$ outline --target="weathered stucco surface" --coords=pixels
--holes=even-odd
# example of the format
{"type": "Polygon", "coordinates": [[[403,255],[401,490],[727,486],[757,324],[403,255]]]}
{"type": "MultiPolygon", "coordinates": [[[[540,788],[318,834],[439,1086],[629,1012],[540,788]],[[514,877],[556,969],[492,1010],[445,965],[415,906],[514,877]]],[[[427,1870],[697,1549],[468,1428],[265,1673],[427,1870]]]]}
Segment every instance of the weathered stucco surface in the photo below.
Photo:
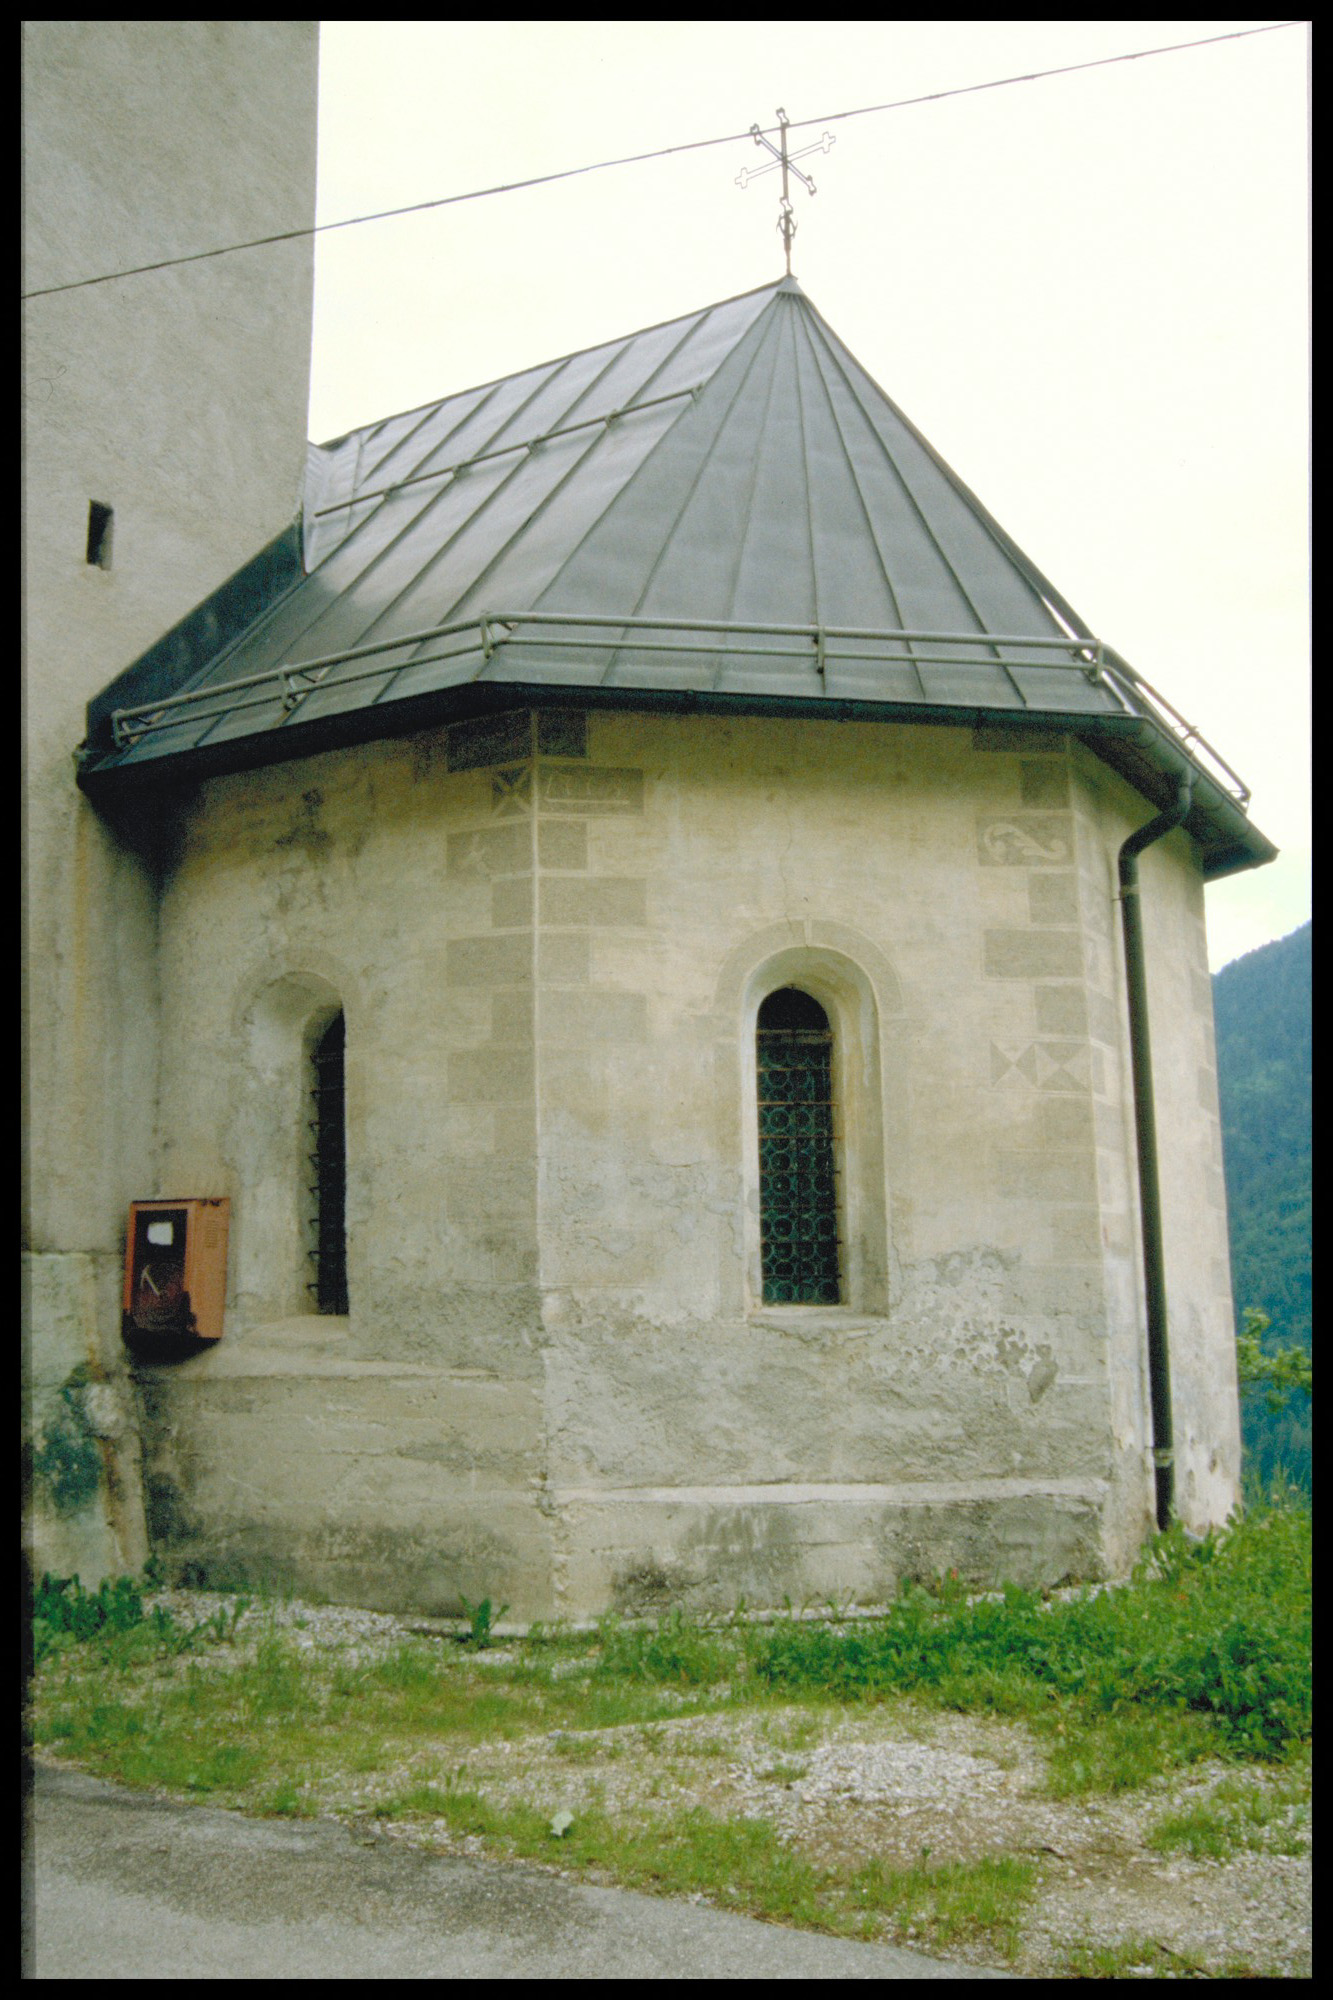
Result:
{"type": "Polygon", "coordinates": [[[317,26],[314,22],[25,22],[24,27],[24,292],[24,333],[25,971],[28,1180],[25,1206],[28,1433],[36,1445],[32,1520],[35,1563],[96,1578],[142,1560],[143,1526],[118,1323],[118,1286],[128,1202],[156,1179],[157,889],[152,816],[100,820],[76,788],[73,761],[88,700],[297,515],[304,465],[313,256],[309,239],[66,291],[48,289],[313,221],[317,26]],[[58,1385],[81,1366],[120,1410],[104,1440],[105,1477],[95,1487],[58,1473],[73,1406],[58,1385]],[[113,511],[108,566],[87,560],[92,501],[113,511]]]}
{"type": "MultiPolygon", "coordinates": [[[[359,1602],[442,1610],[488,1593],[521,1616],[890,1594],[901,1575],[952,1567],[977,1580],[1049,1581],[1125,1568],[1150,1521],[1147,1400],[1114,854],[1151,810],[1089,754],[1054,735],[774,719],[523,713],[206,783],[173,824],[160,915],[159,1188],[233,1200],[228,1334],[212,1353],[140,1371],[151,1532],[198,1576],[261,1571],[359,1602]],[[834,1024],[844,1305],[764,1307],[759,1272],[753,1025],[764,994],[790,983],[814,993],[834,1024]],[[309,1046],[340,1006],[347,1020],[348,1317],[308,1315],[301,1205],[309,1046]]],[[[1226,1514],[1239,1469],[1201,888],[1186,836],[1176,834],[1143,861],[1166,1182],[1182,1513],[1194,1523],[1226,1514]]]]}
{"type": "MultiPolygon", "coordinates": [[[[276,767],[98,816],[73,780],[86,702],[295,518],[304,464],[313,256],[309,237],[70,291],[46,289],[313,221],[317,31],[313,22],[25,24],[25,291],[25,491],[28,1407],[35,1561],[86,1578],[139,1565],[150,1538],[177,1570],[226,1581],[256,1574],[367,1604],[443,1611],[488,1593],[520,1616],[885,1593],[917,1570],[1043,1581],[1125,1568],[1151,1519],[1137,1202],[1115,876],[1115,849],[1153,810],[1086,751],[1050,734],[779,719],[522,712],[276,767]],[[764,995],[792,983],[814,995],[833,1024],[843,1303],[835,1308],[762,1306],[753,1031],[764,995]],[[227,1334],[215,1349],[169,1365],[125,1362],[118,1295],[129,1201],[157,1195],[231,1197],[227,1334]],[[346,1016],[348,1315],[309,1312],[310,1049],[340,1009],[346,1016]],[[115,510],[108,558],[87,560],[90,502],[115,510]]],[[[1181,1514],[1197,1527],[1235,1499],[1239,1454],[1214,1053],[1198,865],[1181,832],[1142,859],[1164,1183],[1181,1514]]]]}

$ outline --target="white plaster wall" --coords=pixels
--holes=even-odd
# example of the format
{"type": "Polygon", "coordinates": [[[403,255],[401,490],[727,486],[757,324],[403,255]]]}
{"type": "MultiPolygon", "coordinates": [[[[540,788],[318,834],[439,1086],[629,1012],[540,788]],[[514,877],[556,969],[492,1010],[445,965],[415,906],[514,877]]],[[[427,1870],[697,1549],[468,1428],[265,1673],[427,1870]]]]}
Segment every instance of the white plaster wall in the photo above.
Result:
{"type": "Polygon", "coordinates": [[[533,1321],[536,1228],[531,1016],[533,945],[531,922],[511,924],[496,899],[530,899],[532,832],[526,819],[492,821],[489,770],[447,771],[443,733],[212,781],[182,810],[162,904],[163,1183],[233,1198],[230,1298],[240,1336],[293,1316],[305,1278],[292,1208],[274,1228],[281,1178],[295,1168],[289,1137],[302,1121],[301,1021],[341,1002],[346,1023],[350,1352],[361,1358],[473,1364],[489,1355],[492,1323],[507,1316],[506,1297],[533,1321]],[[272,995],[293,987],[279,1014],[272,995]]]}
{"type": "Polygon", "coordinates": [[[544,1478],[543,1345],[537,1296],[531,816],[493,812],[491,769],[450,771],[443,732],[209,782],[178,816],[162,904],[163,1183],[232,1197],[228,1330],[218,1350],[174,1367],[147,1368],[149,1524],[166,1551],[211,1576],[259,1573],[351,1601],[444,1611],[497,1590],[520,1617],[549,1611],[552,1548],[540,1501],[544,1478]],[[301,1173],[303,1023],[340,1002],[346,1021],[349,1316],[325,1319],[299,1307],[308,1268],[292,1190],[301,1173]]]}
{"type": "MultiPolygon", "coordinates": [[[[29,299],[24,317],[26,625],[30,660],[41,663],[32,718],[67,759],[84,702],[297,515],[304,469],[313,271],[313,240],[306,238],[29,299]],[[115,509],[112,568],[105,571],[85,563],[89,503],[93,498],[115,509]]],[[[298,22],[25,22],[24,27],[24,294],[313,223],[318,24],[298,22]]]]}
{"type": "MultiPolygon", "coordinates": [[[[162,904],[162,1191],[230,1195],[234,1206],[228,1335],[216,1353],[154,1372],[150,1483],[162,1533],[191,1561],[283,1562],[334,1590],[438,1608],[497,1589],[528,1617],[623,1606],[887,1592],[914,1569],[1047,1579],[1124,1567],[1151,1518],[1125,1035],[1113,896],[1115,846],[1148,810],[1093,760],[1050,737],[999,749],[963,730],[590,714],[586,753],[457,769],[444,731],[208,782],[179,814],[162,904]],[[857,1143],[856,1176],[863,1276],[841,1309],[765,1308],[757,1293],[746,1079],[754,1006],[805,968],[831,1009],[857,1143]],[[349,1318],[297,1313],[300,1243],[276,1167],[298,1115],[301,995],[316,1009],[341,1001],[348,1021],[349,1318]]],[[[1161,1064],[1175,1072],[1194,945],[1176,918],[1194,867],[1181,837],[1145,880],[1163,958],[1161,1064]]],[[[1180,1404],[1200,1441],[1215,1426],[1224,1485],[1227,1411],[1200,1400],[1213,1362],[1177,1361],[1180,1404]]],[[[1193,1328],[1200,1267],[1174,1220],[1168,1248],[1182,1323],[1193,1328]]],[[[1169,1100],[1191,1173],[1208,1131],[1169,1100]]]]}
{"type": "MultiPolygon", "coordinates": [[[[35,1262],[27,1294],[34,1424],[50,1414],[50,1362],[79,1328],[80,1363],[115,1381],[120,1364],[117,1293],[127,1205],[156,1178],[156,868],[152,819],[99,820],[75,788],[73,759],[88,699],[294,518],[304,460],[313,264],[310,239],[67,291],[46,288],[314,221],[316,23],[26,22],[23,29],[24,293],[24,348],[25,994],[28,1090],[25,1236],[35,1262]],[[86,562],[90,500],[115,509],[110,569],[86,562]]],[[[77,1518],[45,1518],[38,1498],[35,1560],[94,1575],[141,1559],[142,1522],[108,1526],[106,1491],[77,1518]]]]}
{"type": "MultiPolygon", "coordinates": [[[[975,1516],[966,1560],[973,1573],[1032,1565],[1095,1568],[1112,1465],[1105,1296],[1093,1119],[1094,1062],[1086,1022],[1054,1044],[1059,1002],[1084,993],[1085,959],[1067,757],[1058,738],[1024,757],[977,750],[966,730],[602,716],[590,719],[593,764],[643,776],[643,810],[588,815],[590,905],[582,1002],[547,1020],[561,989],[538,985],[543,1300],[550,1345],[551,1489],[564,1504],[569,1592],[646,1603],[659,1588],[721,1597],[821,1590],[831,1569],[839,1586],[875,1597],[954,1534],[964,1492],[975,1516]],[[773,983],[819,984],[838,960],[859,967],[875,997],[879,1204],[888,1224],[885,1282],[836,1312],[764,1309],[756,1280],[746,1069],[753,1056],[745,974],[770,965],[773,983]],[[908,1527],[926,1494],[954,1515],[924,1538],[908,1527]],[[1062,1509],[1084,1508],[1082,1549],[1062,1509]],[[1025,1524],[1010,1537],[998,1524],[1008,1510],[1025,1524]]],[[[543,945],[554,943],[567,913],[538,878],[543,945]]]]}

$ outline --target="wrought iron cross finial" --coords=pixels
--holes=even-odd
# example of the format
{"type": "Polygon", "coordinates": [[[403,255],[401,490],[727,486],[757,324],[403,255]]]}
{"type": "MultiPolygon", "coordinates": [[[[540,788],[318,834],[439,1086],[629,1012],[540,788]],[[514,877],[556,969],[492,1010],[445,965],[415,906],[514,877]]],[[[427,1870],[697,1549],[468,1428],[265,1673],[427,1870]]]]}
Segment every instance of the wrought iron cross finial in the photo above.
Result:
{"type": "Polygon", "coordinates": [[[735,182],[744,190],[749,181],[780,166],[782,173],[782,188],[778,228],[784,242],[787,275],[791,276],[791,246],[797,227],[789,195],[788,172],[794,173],[812,196],[817,192],[813,179],[792,164],[794,160],[815,151],[827,153],[837,137],[825,130],[821,139],[792,153],[788,152],[787,137],[790,122],[785,111],[779,107],[776,114],[780,131],[780,147],[775,147],[757,124],[751,126],[750,131],[756,145],[764,145],[774,156],[773,161],[756,169],[742,169],[735,182]]]}

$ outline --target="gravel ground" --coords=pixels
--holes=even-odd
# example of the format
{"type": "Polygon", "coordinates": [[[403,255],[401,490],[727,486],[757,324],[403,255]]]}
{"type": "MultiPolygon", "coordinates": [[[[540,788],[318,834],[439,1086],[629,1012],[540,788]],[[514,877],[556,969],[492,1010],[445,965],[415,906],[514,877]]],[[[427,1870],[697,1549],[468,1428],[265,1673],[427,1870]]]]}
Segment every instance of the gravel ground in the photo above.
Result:
{"type": "MultiPolygon", "coordinates": [[[[466,1785],[500,1805],[524,1801],[544,1811],[662,1812],[697,1803],[718,1816],[763,1818],[810,1862],[861,1863],[875,1855],[892,1867],[1013,1855],[1037,1862],[1040,1886],[1027,1912],[1017,1972],[1048,1977],[1066,1971],[1073,1950],[1142,1947],[1120,1970],[1127,1976],[1250,1973],[1307,1978],[1311,1968],[1311,1866],[1308,1804],[1283,1807],[1258,1836],[1264,1847],[1226,1861],[1186,1859],[1149,1848],[1147,1834],[1168,1814],[1208,1801],[1220,1782],[1262,1795],[1284,1781],[1263,1767],[1197,1766],[1131,1794],[1056,1801],[1044,1794],[1042,1753],[1022,1726],[894,1703],[826,1718],[806,1707],[696,1716],[595,1731],[566,1731],[467,1751],[466,1785]]],[[[385,1614],[292,1602],[264,1608],[303,1650],[368,1662],[423,1627],[385,1614]]],[[[379,1798],[457,1758],[457,1747],[424,1743],[404,1766],[322,1787],[319,1809],[358,1821],[369,1816],[379,1798]]],[[[453,1837],[445,1821],[383,1822],[392,1839],[453,1851],[481,1852],[479,1840],[453,1837]]],[[[230,1598],[184,1590],[155,1597],[186,1625],[232,1607],[230,1598]]],[[[1004,1963],[983,1944],[954,1954],[982,1965],[1004,1963]]],[[[237,1626],[240,1641],[259,1629],[260,1613],[251,1610],[237,1626]]],[[[501,1664],[507,1657],[502,1643],[473,1659],[501,1664]]]]}

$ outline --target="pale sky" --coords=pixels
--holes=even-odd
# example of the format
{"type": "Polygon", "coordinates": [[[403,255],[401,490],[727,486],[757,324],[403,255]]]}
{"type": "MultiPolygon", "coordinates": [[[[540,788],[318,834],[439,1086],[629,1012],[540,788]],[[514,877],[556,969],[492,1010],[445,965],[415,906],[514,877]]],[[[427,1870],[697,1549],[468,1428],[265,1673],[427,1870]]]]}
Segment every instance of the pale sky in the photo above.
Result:
{"type": "MultiPolygon", "coordinates": [[[[1250,38],[828,125],[837,143],[805,161],[818,195],[796,191],[795,275],[836,333],[1086,621],[1195,723],[1251,786],[1253,820],[1283,850],[1278,861],[1207,890],[1213,969],[1302,924],[1310,913],[1307,30],[1300,25],[1250,38]]],[[[944,23],[556,22],[321,24],[320,222],[774,123],[779,104],[794,121],[1261,24],[1248,22],[944,23]]],[[[740,189],[735,176],[770,157],[741,142],[318,237],[310,432],[316,440],[735,295],[782,275],[775,173],[740,189]]]]}

